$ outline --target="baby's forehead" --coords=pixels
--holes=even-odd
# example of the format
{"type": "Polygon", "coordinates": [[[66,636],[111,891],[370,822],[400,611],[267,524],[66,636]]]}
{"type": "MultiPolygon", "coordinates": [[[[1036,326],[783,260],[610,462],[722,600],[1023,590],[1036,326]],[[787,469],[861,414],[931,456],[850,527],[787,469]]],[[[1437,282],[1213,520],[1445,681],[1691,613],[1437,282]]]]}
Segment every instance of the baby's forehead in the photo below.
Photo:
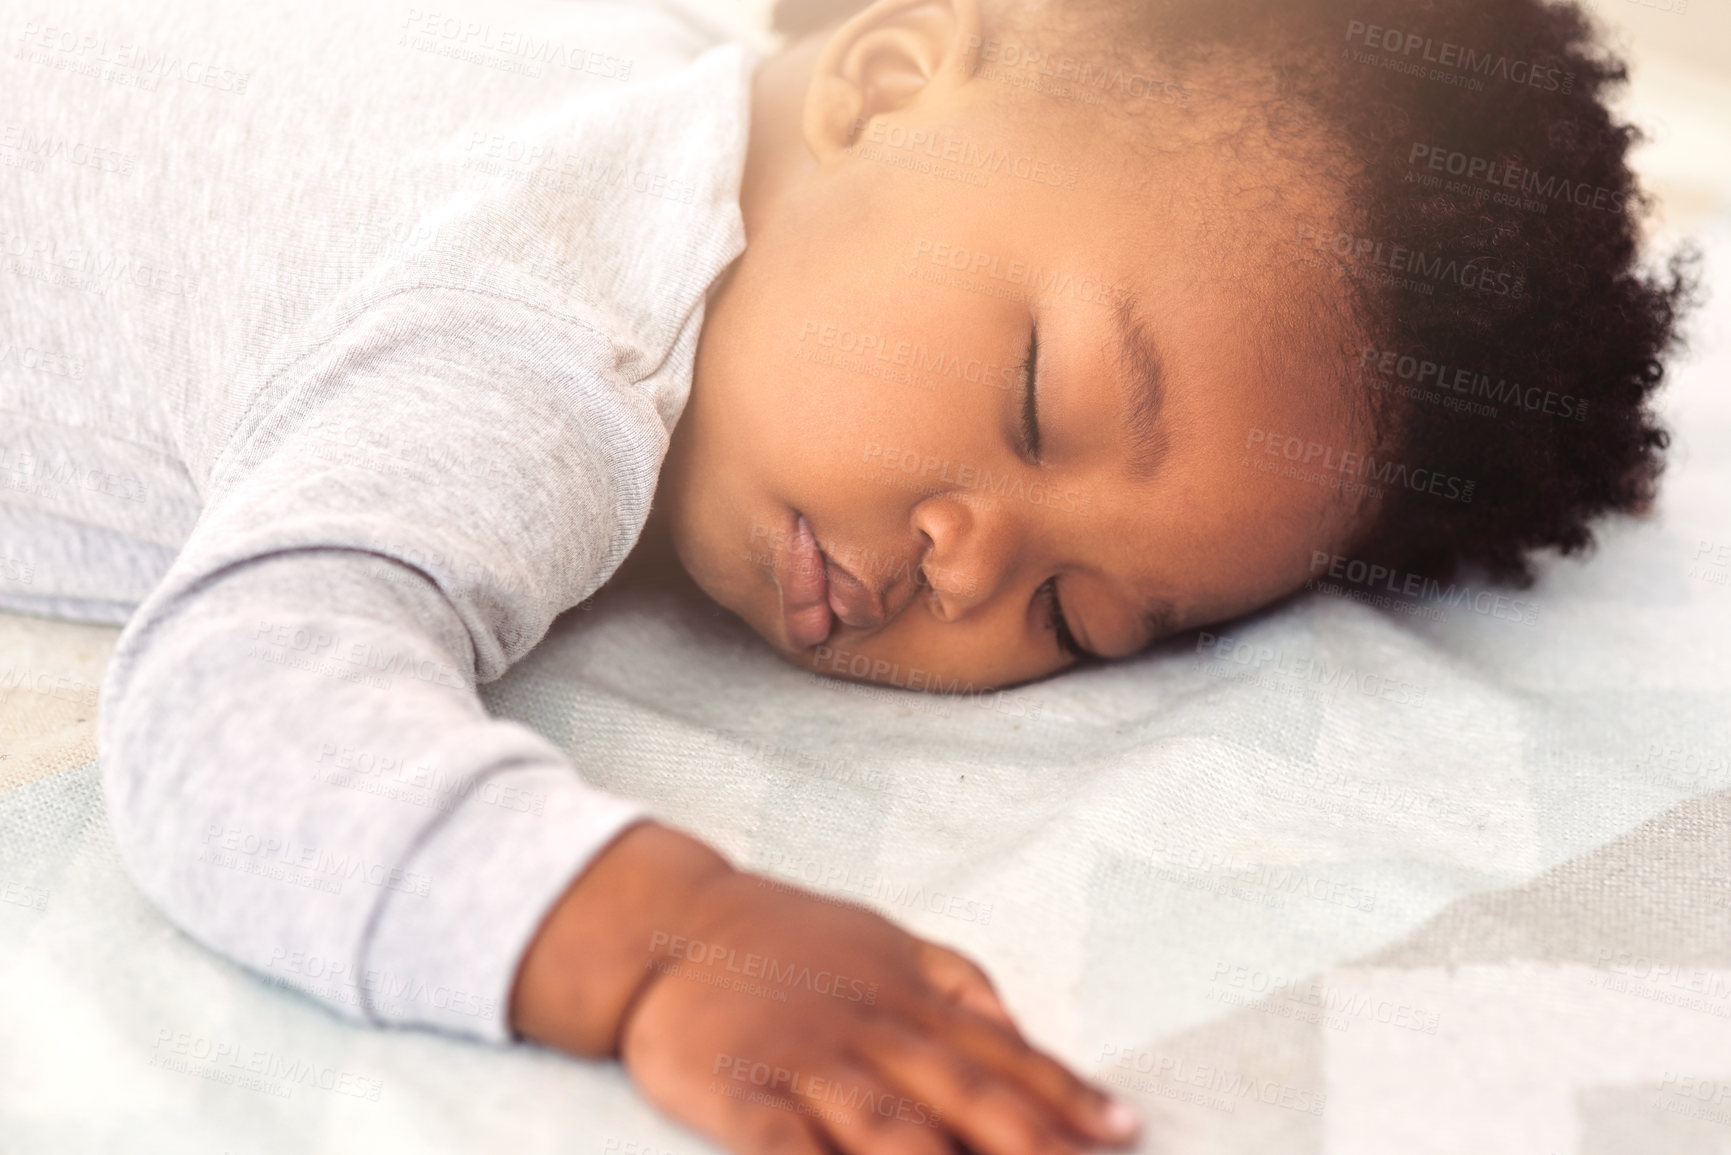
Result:
{"type": "Polygon", "coordinates": [[[1342,446],[1376,438],[1375,398],[1354,368],[1365,341],[1355,284],[1336,270],[1297,258],[1282,231],[1234,233],[1231,244],[1216,241],[1179,251],[1185,267],[1176,269],[1173,261],[1127,259],[1117,275],[1134,288],[1119,315],[1157,344],[1166,377],[1173,383],[1174,418],[1183,424],[1187,411],[1213,410],[1230,394],[1248,412],[1267,410],[1256,422],[1278,412],[1287,423],[1315,418],[1342,446]]]}

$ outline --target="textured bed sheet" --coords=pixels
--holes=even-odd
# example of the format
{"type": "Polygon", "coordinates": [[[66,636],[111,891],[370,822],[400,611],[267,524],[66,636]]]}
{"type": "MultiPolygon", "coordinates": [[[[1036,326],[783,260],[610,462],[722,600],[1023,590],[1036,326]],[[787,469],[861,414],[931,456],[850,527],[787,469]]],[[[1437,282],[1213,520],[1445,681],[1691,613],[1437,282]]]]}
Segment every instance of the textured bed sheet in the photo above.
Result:
{"type": "MultiPolygon", "coordinates": [[[[634,796],[753,867],[863,902],[983,960],[1034,1039],[1148,1107],[1148,1151],[1304,1155],[1721,1152],[1731,1148],[1731,496],[1731,399],[1722,301],[1665,403],[1679,437],[1660,515],[1610,526],[1595,559],[1553,563],[1535,590],[1387,609],[1316,592],[1204,641],[1192,637],[1132,663],[973,700],[833,683],[782,665],[740,626],[693,599],[639,591],[566,615],[532,655],[485,691],[490,707],[550,735],[600,785],[634,796]]],[[[410,1033],[357,1029],[209,953],[156,915],[122,874],[104,819],[92,738],[93,700],[115,630],[5,616],[0,636],[0,1150],[8,1155],[451,1152],[692,1154],[710,1149],[645,1106],[615,1067],[410,1033]]],[[[1712,250],[1720,284],[1731,267],[1723,228],[1712,250]]]]}

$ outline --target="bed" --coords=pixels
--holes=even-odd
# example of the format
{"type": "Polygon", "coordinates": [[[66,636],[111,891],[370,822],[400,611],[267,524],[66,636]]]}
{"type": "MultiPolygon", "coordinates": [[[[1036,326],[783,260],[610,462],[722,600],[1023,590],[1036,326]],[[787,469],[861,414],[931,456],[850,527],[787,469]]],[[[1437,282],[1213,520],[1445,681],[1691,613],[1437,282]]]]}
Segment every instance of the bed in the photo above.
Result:
{"type": "MultiPolygon", "coordinates": [[[[997,694],[953,699],[829,681],[783,665],[740,624],[676,590],[618,592],[564,616],[530,657],[483,691],[490,709],[551,737],[600,786],[631,796],[750,867],[870,906],[983,962],[1032,1039],[1143,1105],[1151,1120],[1142,1150],[1183,1155],[1704,1154],[1731,1150],[1731,499],[1731,305],[1722,297],[1698,320],[1696,348],[1663,402],[1678,439],[1657,516],[1608,524],[1590,561],[1551,560],[1531,591],[1473,584],[1377,606],[1338,579],[1254,618],[1162,646],[1139,660],[997,694]]],[[[648,1108],[613,1064],[579,1062],[533,1047],[493,1048],[426,1033],[361,1030],[203,949],[154,912],[124,875],[106,826],[94,746],[95,694],[117,630],[0,614],[0,1150],[4,1155],[462,1153],[693,1155],[713,1149],[648,1108]]],[[[1731,279],[1731,216],[1705,222],[1712,282],[1731,279]]]]}

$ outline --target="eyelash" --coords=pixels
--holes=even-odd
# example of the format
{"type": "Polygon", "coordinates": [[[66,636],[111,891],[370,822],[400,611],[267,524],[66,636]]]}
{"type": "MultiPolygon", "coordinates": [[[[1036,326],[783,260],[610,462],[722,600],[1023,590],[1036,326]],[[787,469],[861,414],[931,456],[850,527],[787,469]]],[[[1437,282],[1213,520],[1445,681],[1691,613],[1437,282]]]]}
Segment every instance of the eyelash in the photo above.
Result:
{"type": "Polygon", "coordinates": [[[1031,328],[1027,355],[1022,365],[1024,386],[1021,430],[1025,449],[1031,459],[1038,462],[1040,454],[1040,434],[1037,412],[1036,383],[1038,343],[1037,338],[1037,327],[1031,328]]]}
{"type": "MultiPolygon", "coordinates": [[[[1038,340],[1036,327],[1031,328],[1027,355],[1022,365],[1024,385],[1022,420],[1022,434],[1025,450],[1030,458],[1038,463],[1040,454],[1040,436],[1035,385],[1037,373],[1038,340]]],[[[1045,607],[1047,628],[1053,631],[1061,649],[1075,659],[1085,661],[1090,657],[1081,650],[1070,629],[1057,594],[1056,574],[1039,588],[1035,596],[1045,607]]]]}
{"type": "Polygon", "coordinates": [[[1089,656],[1082,651],[1070,630],[1057,595],[1056,583],[1057,579],[1055,574],[1038,589],[1036,596],[1046,607],[1046,626],[1055,633],[1059,646],[1069,655],[1079,660],[1087,660],[1089,656]]]}

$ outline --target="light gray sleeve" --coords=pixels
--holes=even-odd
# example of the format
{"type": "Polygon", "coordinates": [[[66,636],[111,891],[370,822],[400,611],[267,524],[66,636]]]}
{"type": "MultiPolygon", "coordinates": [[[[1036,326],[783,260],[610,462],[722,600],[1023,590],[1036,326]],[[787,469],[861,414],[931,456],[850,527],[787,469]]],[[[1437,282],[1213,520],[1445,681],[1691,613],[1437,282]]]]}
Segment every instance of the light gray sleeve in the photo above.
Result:
{"type": "Polygon", "coordinates": [[[401,294],[369,310],[276,389],[217,467],[206,507],[181,556],[126,626],[102,688],[99,741],[111,821],[125,864],[144,893],[192,936],[270,979],[302,990],[351,1018],[509,1040],[508,997],[519,959],[550,906],[600,849],[646,812],[585,784],[560,750],[521,725],[488,717],[473,687],[498,676],[542,637],[555,615],[585,599],[616,569],[642,530],[668,433],[641,383],[622,379],[619,354],[599,331],[489,296],[430,288],[401,294]]]}

